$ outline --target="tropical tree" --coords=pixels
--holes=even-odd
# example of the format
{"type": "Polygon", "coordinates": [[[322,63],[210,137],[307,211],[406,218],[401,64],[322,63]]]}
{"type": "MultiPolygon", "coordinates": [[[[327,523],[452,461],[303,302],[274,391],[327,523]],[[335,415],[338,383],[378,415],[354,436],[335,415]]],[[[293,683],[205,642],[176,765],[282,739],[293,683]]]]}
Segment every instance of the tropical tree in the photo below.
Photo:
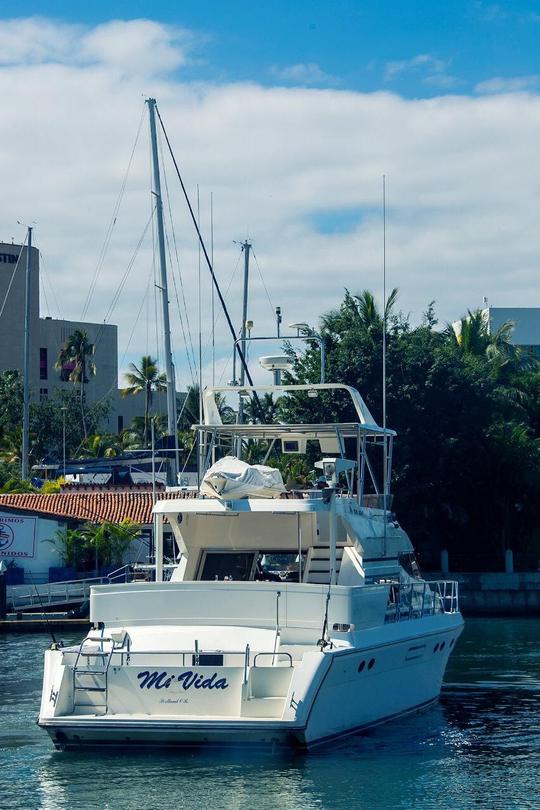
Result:
{"type": "Polygon", "coordinates": [[[143,393],[145,397],[144,424],[144,436],[145,446],[148,447],[149,437],[149,415],[152,404],[154,393],[167,391],[167,378],[165,373],[159,372],[157,360],[148,355],[144,355],[141,360],[138,366],[134,363],[130,363],[128,372],[124,375],[128,384],[122,391],[122,396],[126,397],[143,393]]]}
{"type": "Polygon", "coordinates": [[[17,370],[8,370],[0,373],[0,429],[3,430],[13,428],[19,426],[22,421],[23,391],[23,385],[21,373],[17,370]]]}
{"type": "Polygon", "coordinates": [[[116,456],[123,451],[122,445],[118,435],[103,433],[90,435],[86,438],[81,447],[78,455],[83,458],[91,457],[92,458],[111,458],[116,456]]]}
{"type": "Polygon", "coordinates": [[[124,556],[132,542],[141,536],[141,525],[127,518],[119,523],[104,521],[98,524],[86,523],[81,531],[81,535],[86,545],[93,549],[98,566],[111,565],[121,566],[124,560],[124,556]]]}
{"type": "Polygon", "coordinates": [[[94,352],[94,345],[89,341],[87,331],[76,329],[68,338],[62,346],[54,367],[61,372],[63,378],[67,378],[71,383],[79,385],[80,407],[84,437],[87,437],[84,400],[84,387],[88,380],[88,375],[94,376],[96,372],[95,363],[90,359],[94,352]]]}
{"type": "MultiPolygon", "coordinates": [[[[37,462],[46,459],[62,459],[64,452],[64,437],[66,458],[79,457],[85,440],[80,414],[80,402],[78,392],[74,390],[63,390],[57,389],[52,396],[37,403],[30,404],[31,455],[37,462]]],[[[102,433],[101,426],[110,413],[111,405],[109,400],[97,400],[84,408],[87,437],[102,433]]]]}
{"type": "Polygon", "coordinates": [[[268,392],[258,397],[258,402],[252,397],[244,402],[243,410],[245,421],[255,424],[260,422],[264,424],[271,424],[276,422],[278,418],[279,408],[279,401],[273,399],[273,394],[268,392]]]}
{"type": "Polygon", "coordinates": [[[524,371],[534,369],[537,365],[536,361],[523,352],[521,348],[512,343],[512,335],[515,324],[511,321],[504,322],[495,332],[491,331],[489,320],[485,310],[478,309],[474,311],[469,310],[467,315],[454,324],[447,326],[447,334],[464,355],[482,357],[489,361],[495,374],[507,369],[514,371],[524,371]]]}
{"type": "MultiPolygon", "coordinates": [[[[396,511],[427,559],[444,547],[470,561],[480,552],[492,567],[501,559],[501,552],[512,543],[515,550],[530,550],[540,539],[540,451],[537,440],[540,434],[540,374],[538,367],[525,370],[516,347],[508,346],[508,330],[502,330],[497,337],[486,335],[478,318],[460,345],[453,332],[435,330],[435,313],[431,305],[421,325],[413,327],[400,313],[388,317],[386,379],[388,425],[398,432],[394,453],[394,491],[396,511]]],[[[382,418],[382,322],[365,293],[361,307],[357,298],[347,292],[340,308],[323,316],[320,330],[327,349],[327,380],[349,384],[359,389],[376,421],[382,418]]],[[[279,410],[286,422],[353,421],[357,417],[347,397],[320,392],[318,398],[309,398],[302,391],[280,397],[279,410]]],[[[286,379],[291,382],[316,383],[319,373],[318,346],[309,346],[304,355],[295,358],[293,371],[286,379]]],[[[370,451],[370,458],[375,467],[376,458],[370,451]]]]}
{"type": "MultiPolygon", "coordinates": [[[[193,424],[198,424],[200,419],[199,392],[199,384],[194,384],[187,387],[187,394],[179,408],[178,425],[181,431],[189,430],[193,424]]],[[[236,418],[236,413],[232,407],[227,403],[223,395],[218,392],[215,395],[215,402],[223,424],[230,424],[235,422],[236,418]]]]}

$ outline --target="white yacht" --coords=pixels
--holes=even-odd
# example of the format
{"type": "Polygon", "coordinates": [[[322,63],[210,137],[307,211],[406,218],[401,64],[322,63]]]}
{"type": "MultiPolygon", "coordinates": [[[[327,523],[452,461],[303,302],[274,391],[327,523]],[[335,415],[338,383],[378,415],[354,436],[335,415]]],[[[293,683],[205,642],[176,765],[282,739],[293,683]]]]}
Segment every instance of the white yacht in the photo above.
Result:
{"type": "MultiPolygon", "coordinates": [[[[214,395],[238,394],[238,387],[206,390],[203,421],[198,427],[206,473],[198,496],[157,501],[155,508],[155,581],[93,587],[91,597],[91,630],[79,645],[47,650],[39,722],[59,749],[80,749],[89,746],[201,746],[239,744],[311,748],[430,706],[438,698],[447,661],[463,626],[456,583],[421,579],[410,540],[391,511],[390,476],[394,431],[377,426],[358,391],[342,384],[267,387],[278,396],[349,397],[356,421],[337,424],[222,424],[214,395]],[[285,490],[279,472],[270,466],[276,453],[306,453],[319,458],[313,483],[285,490]],[[174,536],[176,563],[168,580],[164,575],[164,528],[174,536]],[[255,443],[267,450],[264,465],[248,465],[238,457],[255,443]]],[[[253,396],[253,387],[241,394],[253,396]]]]}

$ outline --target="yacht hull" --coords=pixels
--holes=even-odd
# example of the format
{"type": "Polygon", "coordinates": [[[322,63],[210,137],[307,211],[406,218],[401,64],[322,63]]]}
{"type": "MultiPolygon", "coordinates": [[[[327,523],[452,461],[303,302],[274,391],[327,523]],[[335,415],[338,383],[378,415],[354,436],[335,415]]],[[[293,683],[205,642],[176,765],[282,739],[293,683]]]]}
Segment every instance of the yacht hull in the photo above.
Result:
{"type": "Polygon", "coordinates": [[[431,631],[389,640],[360,649],[351,648],[322,656],[320,677],[314,678],[299,707],[294,710],[294,692],[288,695],[286,708],[282,718],[242,717],[170,717],[144,714],[66,715],[40,718],[39,725],[49,733],[56,747],[61,750],[78,750],[105,746],[119,748],[173,748],[224,747],[312,749],[338,739],[427,708],[438,700],[448,657],[464,623],[458,613],[449,621],[438,622],[431,631]]]}

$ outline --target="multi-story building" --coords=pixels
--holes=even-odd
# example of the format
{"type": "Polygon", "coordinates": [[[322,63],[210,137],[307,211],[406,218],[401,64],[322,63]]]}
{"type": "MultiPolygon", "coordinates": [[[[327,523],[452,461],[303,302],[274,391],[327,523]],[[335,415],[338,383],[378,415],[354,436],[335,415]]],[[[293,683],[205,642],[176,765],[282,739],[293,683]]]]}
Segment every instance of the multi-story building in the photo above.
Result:
{"type": "MultiPolygon", "coordinates": [[[[96,367],[96,375],[88,375],[88,381],[85,385],[86,399],[88,404],[101,400],[110,400],[112,406],[107,429],[112,432],[116,432],[129,425],[134,416],[142,416],[144,409],[144,397],[121,397],[118,387],[118,338],[116,325],[62,320],[39,316],[39,251],[32,246],[31,251],[30,363],[30,378],[31,400],[37,401],[51,396],[56,388],[73,389],[73,383],[69,381],[70,364],[59,370],[54,367],[61,347],[73,332],[78,329],[87,333],[89,341],[94,347],[93,361],[96,367]]],[[[20,245],[0,242],[0,372],[12,369],[22,369],[24,346],[26,267],[27,248],[20,245]]],[[[157,410],[165,410],[164,397],[156,397],[157,410]]]]}
{"type": "Polygon", "coordinates": [[[514,324],[511,339],[513,344],[520,347],[530,355],[540,360],[540,307],[493,307],[489,306],[482,311],[491,334],[495,333],[504,323],[509,321],[514,324]]]}

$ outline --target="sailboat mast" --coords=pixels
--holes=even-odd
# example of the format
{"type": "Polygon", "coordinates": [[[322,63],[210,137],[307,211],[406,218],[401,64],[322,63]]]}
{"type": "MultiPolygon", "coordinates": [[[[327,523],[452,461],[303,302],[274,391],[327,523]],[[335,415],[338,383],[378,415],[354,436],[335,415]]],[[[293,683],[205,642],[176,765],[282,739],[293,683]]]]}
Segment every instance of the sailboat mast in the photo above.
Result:
{"type": "Polygon", "coordinates": [[[156,199],[156,209],[160,268],[162,312],[164,334],[165,368],[167,383],[167,414],[168,434],[173,438],[175,451],[172,466],[172,481],[177,484],[178,460],[177,423],[175,376],[172,354],[168,294],[166,256],[163,217],[163,211],[155,116],[156,99],[149,98],[146,103],[148,104],[154,181],[154,195],[156,199]]]}
{"type": "Polygon", "coordinates": [[[26,280],[25,281],[25,318],[24,341],[23,382],[23,420],[21,466],[21,476],[23,480],[28,479],[29,473],[29,411],[30,389],[29,371],[30,367],[30,340],[31,318],[31,260],[32,238],[32,227],[28,227],[27,232],[26,280]]]}
{"type": "MultiPolygon", "coordinates": [[[[243,300],[242,320],[241,331],[241,351],[244,358],[246,358],[246,327],[247,321],[248,299],[249,277],[249,265],[251,244],[247,240],[241,245],[244,252],[244,277],[243,300]]],[[[238,423],[242,425],[243,421],[244,400],[241,394],[240,398],[238,414],[238,423]]],[[[245,368],[242,364],[240,371],[240,386],[243,387],[245,383],[245,368]]]]}

